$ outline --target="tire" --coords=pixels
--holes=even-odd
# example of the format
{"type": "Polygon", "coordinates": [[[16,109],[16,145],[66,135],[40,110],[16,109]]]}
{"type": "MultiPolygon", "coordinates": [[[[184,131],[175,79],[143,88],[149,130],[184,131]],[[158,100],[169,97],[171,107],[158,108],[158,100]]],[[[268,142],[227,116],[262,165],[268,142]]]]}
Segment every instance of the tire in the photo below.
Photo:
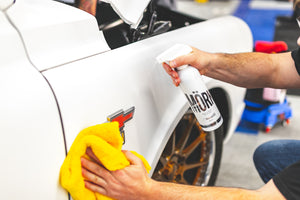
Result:
{"type": "Polygon", "coordinates": [[[189,185],[208,186],[213,186],[216,180],[219,170],[223,146],[223,125],[215,131],[207,133],[204,132],[192,112],[189,109],[182,118],[173,132],[161,156],[152,176],[152,178],[158,181],[177,183],[189,185]]]}

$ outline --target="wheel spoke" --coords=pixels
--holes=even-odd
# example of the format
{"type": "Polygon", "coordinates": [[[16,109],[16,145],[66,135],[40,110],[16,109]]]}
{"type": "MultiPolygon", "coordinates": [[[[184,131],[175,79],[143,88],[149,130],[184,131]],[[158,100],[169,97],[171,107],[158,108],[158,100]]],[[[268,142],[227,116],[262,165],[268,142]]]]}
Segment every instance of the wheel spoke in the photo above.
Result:
{"type": "Polygon", "coordinates": [[[164,168],[166,166],[168,161],[167,162],[167,157],[160,157],[160,161],[164,168]]]}
{"type": "Polygon", "coordinates": [[[201,169],[200,167],[197,171],[197,173],[194,178],[192,185],[196,185],[198,183],[199,179],[199,178],[201,175],[201,169]]]}
{"type": "Polygon", "coordinates": [[[178,181],[177,182],[177,183],[184,184],[188,185],[189,184],[187,180],[182,176],[182,178],[178,181]]]}
{"type": "Polygon", "coordinates": [[[207,185],[210,179],[214,162],[213,161],[215,155],[211,151],[215,144],[211,137],[213,135],[205,133],[195,117],[189,110],[187,112],[173,132],[159,160],[159,163],[154,172],[153,177],[155,180],[171,182],[192,185],[207,185]]]}
{"type": "Polygon", "coordinates": [[[207,162],[201,162],[197,163],[184,165],[183,169],[184,167],[184,171],[189,170],[195,168],[201,167],[207,164],[207,162]]]}
{"type": "Polygon", "coordinates": [[[188,126],[181,137],[181,138],[177,146],[178,146],[179,152],[179,153],[183,153],[182,152],[187,142],[189,137],[190,137],[191,132],[195,124],[196,120],[196,119],[194,116],[193,118],[188,120],[189,122],[188,126]]]}
{"type": "Polygon", "coordinates": [[[185,157],[188,157],[195,149],[199,144],[205,140],[205,134],[203,134],[201,133],[189,146],[184,149],[183,153],[185,157]]]}

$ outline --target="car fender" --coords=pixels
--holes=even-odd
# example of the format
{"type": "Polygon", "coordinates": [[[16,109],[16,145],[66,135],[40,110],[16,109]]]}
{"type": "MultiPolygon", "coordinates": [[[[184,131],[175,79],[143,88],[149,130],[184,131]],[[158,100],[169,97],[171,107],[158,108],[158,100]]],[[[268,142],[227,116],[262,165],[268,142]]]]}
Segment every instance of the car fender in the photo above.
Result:
{"type": "MultiPolygon", "coordinates": [[[[174,87],[170,78],[164,71],[161,65],[155,61],[156,56],[175,43],[185,43],[210,52],[224,52],[231,53],[252,51],[252,36],[249,27],[240,19],[229,16],[210,20],[166,33],[122,47],[44,71],[43,74],[52,86],[58,100],[61,110],[66,136],[67,149],[69,149],[76,136],[82,129],[92,125],[105,122],[107,116],[121,109],[125,110],[135,105],[136,110],[133,119],[125,125],[126,142],[123,148],[137,151],[146,157],[153,168],[156,164],[157,160],[172,131],[187,108],[187,102],[179,88],[174,87]]],[[[231,100],[234,96],[234,86],[222,83],[208,78],[204,79],[210,90],[216,86],[233,92],[227,94],[231,100]]],[[[231,106],[232,113],[236,113],[235,106],[231,106]]],[[[233,132],[233,124],[229,130],[233,132]]],[[[230,100],[231,104],[236,102],[230,100]]]]}

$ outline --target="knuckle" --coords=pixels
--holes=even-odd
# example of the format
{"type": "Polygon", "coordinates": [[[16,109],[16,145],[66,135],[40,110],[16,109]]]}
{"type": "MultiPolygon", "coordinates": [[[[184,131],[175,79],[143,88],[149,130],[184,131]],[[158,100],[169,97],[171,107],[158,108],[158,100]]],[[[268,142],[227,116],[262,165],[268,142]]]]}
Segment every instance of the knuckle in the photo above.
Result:
{"type": "Polygon", "coordinates": [[[98,176],[94,176],[92,179],[92,182],[96,183],[98,186],[100,182],[101,184],[100,178],[98,176]]]}
{"type": "Polygon", "coordinates": [[[122,170],[117,170],[113,172],[112,172],[114,176],[115,176],[119,177],[124,175],[124,170],[125,170],[127,169],[125,168],[122,170]]]}
{"type": "Polygon", "coordinates": [[[87,170],[83,168],[82,169],[82,175],[83,177],[87,177],[87,170]]]}

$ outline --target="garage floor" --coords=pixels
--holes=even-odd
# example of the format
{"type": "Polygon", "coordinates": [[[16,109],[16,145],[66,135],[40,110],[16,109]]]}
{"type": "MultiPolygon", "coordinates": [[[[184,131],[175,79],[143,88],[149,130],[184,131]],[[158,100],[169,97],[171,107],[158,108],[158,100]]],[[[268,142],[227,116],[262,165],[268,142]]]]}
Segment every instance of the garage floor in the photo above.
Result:
{"type": "MultiPolygon", "coordinates": [[[[252,134],[240,132],[236,132],[228,143],[224,145],[223,155],[220,172],[216,184],[218,186],[223,186],[238,187],[250,189],[256,189],[263,185],[263,183],[257,173],[252,160],[253,153],[256,147],[267,141],[277,139],[300,139],[300,128],[296,125],[300,120],[300,101],[299,90],[293,90],[293,92],[289,92],[287,98],[291,105],[293,116],[290,124],[284,127],[280,125],[276,126],[267,134],[261,131],[256,134],[252,134]]],[[[244,19],[250,27],[254,36],[254,40],[262,40],[273,41],[277,27],[276,20],[277,15],[290,17],[292,13],[292,3],[287,1],[260,0],[242,0],[242,2],[238,0],[212,0],[205,3],[197,3],[192,0],[178,0],[177,5],[177,9],[198,17],[208,19],[224,15],[234,15],[244,19]],[[265,16],[268,12],[271,17],[259,17],[259,13],[263,13],[265,16]],[[246,11],[242,7],[241,3],[247,3],[248,6],[246,11]],[[251,17],[250,8],[255,11],[254,15],[257,17],[251,17]],[[256,19],[261,21],[256,23],[256,19]],[[265,18],[265,24],[262,22],[265,18]],[[246,12],[248,13],[246,17],[245,11],[246,12]],[[259,33],[264,33],[263,35],[259,33]]],[[[276,38],[276,40],[284,40],[292,37],[289,33],[285,34],[280,33],[282,38],[276,38]]],[[[294,31],[300,34],[298,29],[294,31]]],[[[296,44],[291,44],[291,46],[296,44]]]]}
{"type": "Polygon", "coordinates": [[[300,127],[298,127],[296,123],[300,121],[300,97],[293,95],[288,95],[287,98],[291,105],[293,115],[291,119],[291,123],[285,127],[280,124],[272,129],[270,133],[266,133],[261,131],[256,134],[249,134],[240,132],[236,132],[228,143],[225,144],[223,152],[222,162],[218,178],[216,184],[218,186],[226,186],[239,187],[251,189],[256,189],[264,184],[257,173],[253,163],[252,158],[253,153],[257,146],[265,142],[270,140],[283,139],[300,139],[300,127]]]}

